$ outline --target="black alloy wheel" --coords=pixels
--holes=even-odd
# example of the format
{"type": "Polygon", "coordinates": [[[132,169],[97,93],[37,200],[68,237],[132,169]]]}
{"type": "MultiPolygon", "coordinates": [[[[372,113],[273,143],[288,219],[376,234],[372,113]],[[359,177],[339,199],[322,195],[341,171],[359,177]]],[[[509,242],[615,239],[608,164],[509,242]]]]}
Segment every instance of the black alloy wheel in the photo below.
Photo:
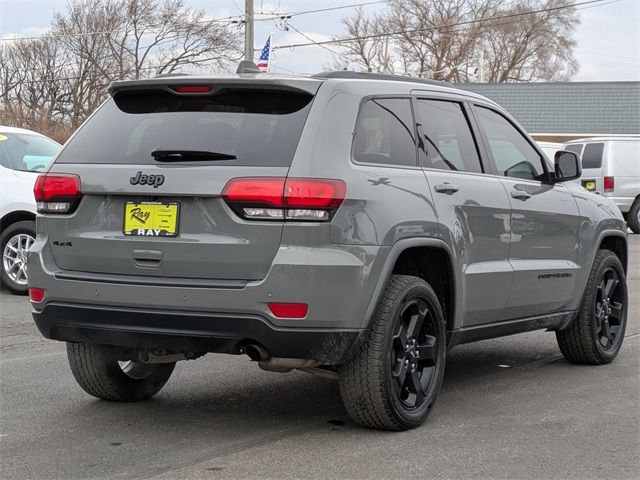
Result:
{"type": "Polygon", "coordinates": [[[395,382],[395,394],[403,405],[409,409],[417,409],[424,403],[425,395],[434,379],[434,373],[436,368],[438,343],[435,333],[435,317],[428,304],[422,299],[416,298],[406,303],[396,318],[396,326],[391,349],[390,373],[395,382]]]}
{"type": "Polygon", "coordinates": [[[366,427],[389,430],[404,430],[420,426],[432,411],[443,381],[446,358],[446,325],[439,297],[426,281],[415,276],[395,274],[391,276],[371,324],[367,339],[355,348],[351,359],[338,369],[340,392],[347,411],[356,423],[366,427]]]}
{"type": "Polygon", "coordinates": [[[612,267],[608,267],[602,273],[600,277],[596,292],[596,300],[594,304],[594,314],[596,321],[596,337],[605,351],[609,352],[615,350],[621,340],[621,329],[625,312],[624,298],[625,292],[618,271],[612,267]]]}
{"type": "Polygon", "coordinates": [[[600,249],[596,255],[587,282],[579,309],[573,321],[564,329],[556,332],[556,336],[561,352],[569,362],[596,365],[607,364],[615,359],[623,343],[627,320],[627,288],[624,267],[616,254],[610,250],[600,249]]]}

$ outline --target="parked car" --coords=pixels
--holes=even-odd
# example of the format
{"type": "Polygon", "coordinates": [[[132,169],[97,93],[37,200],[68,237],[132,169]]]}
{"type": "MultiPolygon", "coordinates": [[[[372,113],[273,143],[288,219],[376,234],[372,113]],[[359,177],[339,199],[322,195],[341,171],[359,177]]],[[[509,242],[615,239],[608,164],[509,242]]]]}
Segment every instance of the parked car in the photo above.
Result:
{"type": "Polygon", "coordinates": [[[621,211],[629,227],[636,234],[640,233],[640,137],[600,137],[572,141],[566,143],[564,149],[581,155],[583,172],[582,177],[579,182],[588,190],[609,198],[616,204],[621,211]]]}
{"type": "Polygon", "coordinates": [[[553,163],[554,159],[555,153],[560,150],[564,150],[564,144],[560,143],[540,141],[536,141],[537,144],[550,161],[553,163]]]}
{"type": "Polygon", "coordinates": [[[0,126],[0,252],[2,252],[2,262],[0,272],[0,280],[12,293],[27,294],[27,276],[26,253],[35,239],[35,224],[36,206],[33,195],[33,189],[38,173],[46,169],[61,147],[58,143],[33,131],[17,128],[0,126]]]}
{"type": "Polygon", "coordinates": [[[569,182],[580,176],[579,157],[573,152],[556,152],[552,170],[538,146],[506,111],[486,98],[439,83],[415,78],[341,71],[301,77],[241,73],[231,77],[166,77],[112,83],[109,98],[69,141],[53,164],[36,182],[38,238],[29,252],[29,282],[34,320],[44,337],[67,342],[68,359],[77,383],[92,396],[114,401],[137,401],[152,397],[168,382],[176,361],[196,358],[206,353],[246,354],[264,369],[283,372],[297,369],[337,378],[346,409],[357,424],[396,431],[420,425],[431,411],[443,380],[447,350],[458,344],[538,329],[555,331],[562,354],[572,363],[611,363],[622,346],[627,317],[627,239],[622,215],[612,202],[569,182]]]}

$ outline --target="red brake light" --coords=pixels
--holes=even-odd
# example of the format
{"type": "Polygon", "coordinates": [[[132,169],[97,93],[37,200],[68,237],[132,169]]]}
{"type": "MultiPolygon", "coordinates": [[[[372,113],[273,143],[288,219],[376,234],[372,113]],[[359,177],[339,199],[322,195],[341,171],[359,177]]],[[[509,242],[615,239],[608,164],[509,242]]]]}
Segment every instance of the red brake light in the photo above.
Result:
{"type": "Polygon", "coordinates": [[[58,198],[74,198],[80,196],[80,177],[73,174],[51,174],[45,173],[39,175],[36,180],[34,188],[34,194],[36,202],[46,202],[58,198]]]}
{"type": "Polygon", "coordinates": [[[173,90],[179,93],[189,93],[193,94],[198,93],[210,93],[214,88],[210,85],[180,85],[178,86],[170,86],[173,90]]]}
{"type": "Polygon", "coordinates": [[[28,289],[30,300],[30,301],[36,303],[40,303],[43,301],[46,291],[45,289],[37,288],[30,288],[28,289]]]}
{"type": "Polygon", "coordinates": [[[346,191],[346,186],[344,182],[339,180],[321,179],[301,179],[294,178],[287,179],[285,187],[285,200],[287,208],[336,208],[341,204],[345,197],[346,191]]]}
{"type": "Polygon", "coordinates": [[[270,310],[275,317],[282,318],[302,318],[306,317],[308,310],[308,305],[303,303],[269,303],[268,306],[270,310]]]}
{"type": "Polygon", "coordinates": [[[37,203],[37,211],[40,213],[57,213],[62,214],[69,213],[78,205],[81,194],[81,184],[79,176],[71,174],[42,173],[37,178],[34,187],[34,196],[37,203]]]}
{"type": "Polygon", "coordinates": [[[604,177],[604,191],[607,192],[613,192],[615,187],[615,184],[614,177],[604,177]]]}
{"type": "Polygon", "coordinates": [[[224,188],[222,194],[223,198],[229,202],[240,202],[256,204],[260,204],[278,207],[283,207],[283,200],[285,179],[277,177],[269,178],[255,177],[257,178],[237,178],[230,180],[224,188]]]}
{"type": "Polygon", "coordinates": [[[342,180],[328,179],[298,178],[270,177],[250,177],[248,178],[236,178],[229,181],[223,190],[222,196],[236,213],[248,219],[263,220],[329,221],[332,215],[342,203],[346,194],[346,185],[342,180]]]}

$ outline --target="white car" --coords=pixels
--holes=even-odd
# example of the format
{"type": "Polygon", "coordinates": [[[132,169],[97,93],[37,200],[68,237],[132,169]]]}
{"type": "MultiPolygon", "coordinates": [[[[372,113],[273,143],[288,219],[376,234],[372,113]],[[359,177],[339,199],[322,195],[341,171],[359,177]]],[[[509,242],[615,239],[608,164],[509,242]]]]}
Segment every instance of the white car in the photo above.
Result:
{"type": "Polygon", "coordinates": [[[47,137],[26,129],[0,126],[0,252],[2,252],[2,262],[0,270],[0,281],[12,292],[22,294],[27,292],[27,278],[26,253],[35,239],[35,218],[36,208],[33,192],[34,184],[39,172],[45,170],[60,150],[60,145],[47,137]]]}

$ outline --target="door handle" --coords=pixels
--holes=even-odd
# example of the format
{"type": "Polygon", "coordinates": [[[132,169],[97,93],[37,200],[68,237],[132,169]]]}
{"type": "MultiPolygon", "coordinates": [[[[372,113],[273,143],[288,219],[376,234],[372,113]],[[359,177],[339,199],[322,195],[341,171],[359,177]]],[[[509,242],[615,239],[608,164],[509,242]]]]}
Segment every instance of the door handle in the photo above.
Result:
{"type": "Polygon", "coordinates": [[[452,194],[459,191],[459,187],[456,185],[448,183],[444,183],[440,184],[436,184],[434,187],[435,191],[441,193],[452,194]]]}
{"type": "Polygon", "coordinates": [[[511,191],[511,196],[514,198],[519,199],[524,201],[525,200],[529,199],[532,195],[528,192],[515,189],[511,191]]]}

